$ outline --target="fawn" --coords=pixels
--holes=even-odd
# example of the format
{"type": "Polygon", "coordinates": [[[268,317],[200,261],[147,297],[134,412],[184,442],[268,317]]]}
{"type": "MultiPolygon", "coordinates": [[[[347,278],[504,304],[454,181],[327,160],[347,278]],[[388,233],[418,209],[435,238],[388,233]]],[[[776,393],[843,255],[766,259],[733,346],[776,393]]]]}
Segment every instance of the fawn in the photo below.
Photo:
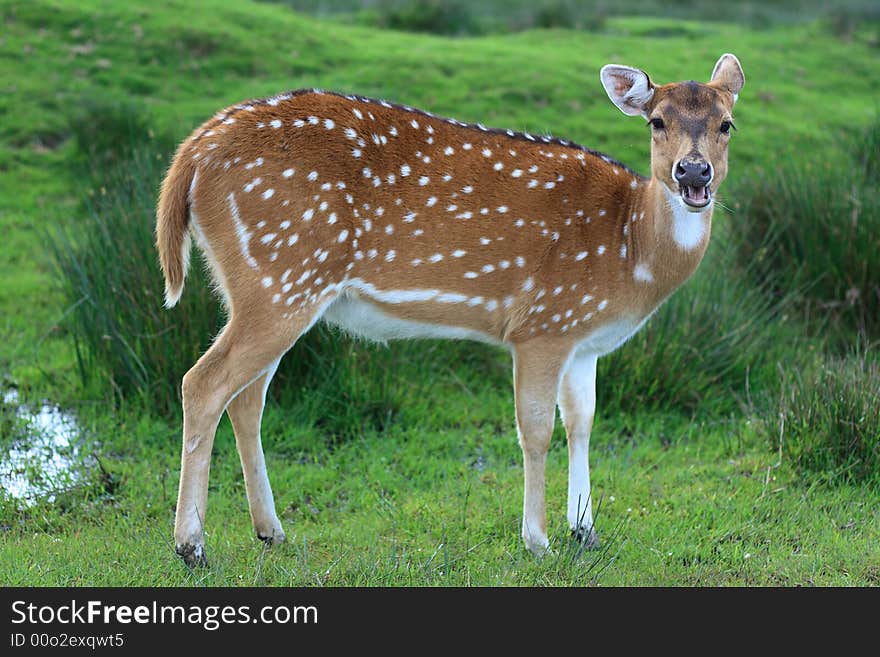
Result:
{"type": "Polygon", "coordinates": [[[600,77],[607,95],[623,113],[647,118],[651,133],[651,177],[644,178],[609,157],[562,139],[472,125],[385,101],[314,90],[300,90],[232,106],[205,123],[180,145],[161,189],[157,214],[157,241],[169,309],[180,299],[194,235],[228,311],[228,323],[214,343],[184,377],[182,466],[174,532],[177,551],[189,566],[206,563],[203,534],[213,436],[223,411],[230,416],[243,469],[251,517],[258,537],[271,543],[284,540],[266,470],[259,430],[267,389],[284,353],[319,320],[373,340],[424,337],[468,338],[506,346],[512,354],[517,431],[525,465],[522,534],[527,549],[540,556],[548,547],[545,508],[545,463],[558,403],[567,434],[569,451],[568,522],[577,539],[595,545],[587,452],[594,414],[597,358],[617,348],[638,330],[665,299],[695,272],[709,241],[714,195],[725,177],[733,108],[745,79],[736,56],[727,53],[717,61],[709,81],[655,85],[642,70],[616,65],[603,66],[600,77]]]}

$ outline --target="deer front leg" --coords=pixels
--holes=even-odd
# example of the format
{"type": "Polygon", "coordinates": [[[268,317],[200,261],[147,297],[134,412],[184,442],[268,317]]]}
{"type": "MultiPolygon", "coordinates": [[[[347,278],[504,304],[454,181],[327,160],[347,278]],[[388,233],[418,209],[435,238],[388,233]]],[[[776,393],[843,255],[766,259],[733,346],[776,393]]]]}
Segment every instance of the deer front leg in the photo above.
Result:
{"type": "Polygon", "coordinates": [[[252,523],[258,538],[269,543],[278,543],[285,540],[285,535],[277,515],[261,442],[260,429],[267,389],[280,361],[276,361],[265,375],[240,392],[228,405],[227,412],[232,423],[243,472],[252,523]]]}
{"type": "Polygon", "coordinates": [[[596,400],[595,385],[597,358],[595,354],[575,355],[563,375],[558,400],[560,412],[567,434],[569,457],[568,496],[568,522],[574,536],[591,550],[597,548],[599,543],[593,524],[592,499],[589,475],[589,441],[595,412],[596,400]]]}
{"type": "Polygon", "coordinates": [[[560,355],[547,345],[529,343],[516,349],[514,355],[514,384],[517,427],[519,440],[523,452],[524,474],[524,487],[522,535],[526,548],[538,557],[545,554],[549,546],[546,523],[545,482],[545,465],[554,423],[555,407],[562,361],[560,355]]]}

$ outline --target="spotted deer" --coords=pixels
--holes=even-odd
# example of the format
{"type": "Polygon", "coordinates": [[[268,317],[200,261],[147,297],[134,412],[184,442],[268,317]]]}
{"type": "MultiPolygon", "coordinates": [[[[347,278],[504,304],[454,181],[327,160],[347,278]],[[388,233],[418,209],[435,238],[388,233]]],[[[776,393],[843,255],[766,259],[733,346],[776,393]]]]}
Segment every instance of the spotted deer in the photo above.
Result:
{"type": "Polygon", "coordinates": [[[226,410],[234,429],[256,536],[270,543],[284,540],[266,470],[259,430],[267,389],[284,353],[320,319],[356,336],[379,341],[419,337],[471,339],[504,346],[512,353],[516,423],[524,464],[522,535],[527,549],[539,555],[548,549],[545,507],[545,463],[558,404],[567,434],[569,458],[567,521],[578,540],[596,546],[587,450],[596,406],[595,382],[597,358],[617,348],[638,330],[666,298],[689,278],[701,261],[709,239],[714,196],[725,177],[733,108],[745,79],[737,57],[727,53],[717,61],[708,84],[691,81],[657,86],[639,69],[615,65],[602,67],[600,79],[611,101],[625,114],[647,118],[651,134],[651,176],[645,179],[614,159],[563,139],[469,124],[382,100],[303,89],[229,107],[198,128],[179,147],[160,191],[156,232],[169,309],[180,299],[194,235],[228,311],[228,322],[219,337],[182,379],[183,447],[175,530],[176,550],[189,565],[205,564],[204,529],[211,450],[218,421],[226,410]]]}

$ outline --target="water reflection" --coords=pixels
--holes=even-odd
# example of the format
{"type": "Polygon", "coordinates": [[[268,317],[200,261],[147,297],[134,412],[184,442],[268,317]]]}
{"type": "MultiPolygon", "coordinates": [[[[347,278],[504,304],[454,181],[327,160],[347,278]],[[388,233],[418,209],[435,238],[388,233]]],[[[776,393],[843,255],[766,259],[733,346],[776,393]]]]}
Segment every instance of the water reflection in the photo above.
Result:
{"type": "Polygon", "coordinates": [[[26,505],[32,505],[41,497],[53,502],[56,495],[77,485],[82,479],[83,475],[79,441],[80,431],[73,416],[50,404],[43,404],[36,410],[27,405],[20,404],[18,391],[13,389],[5,392],[3,397],[4,405],[15,408],[16,428],[13,436],[3,436],[0,445],[0,486],[4,495],[20,501],[26,505]]]}

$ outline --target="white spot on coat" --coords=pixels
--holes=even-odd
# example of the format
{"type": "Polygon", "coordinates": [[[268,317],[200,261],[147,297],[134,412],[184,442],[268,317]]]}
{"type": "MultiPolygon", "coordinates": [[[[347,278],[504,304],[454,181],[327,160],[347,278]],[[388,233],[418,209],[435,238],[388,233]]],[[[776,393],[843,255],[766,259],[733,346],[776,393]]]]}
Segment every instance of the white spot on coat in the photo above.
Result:
{"type": "Polygon", "coordinates": [[[640,263],[635,266],[633,273],[634,279],[641,282],[649,283],[653,282],[654,278],[650,268],[644,263],[640,263]]]}
{"type": "Polygon", "coordinates": [[[249,249],[249,242],[251,237],[251,233],[247,229],[242,221],[234,195],[231,191],[228,197],[228,203],[230,207],[230,213],[232,217],[238,239],[241,252],[247,263],[251,268],[257,269],[258,265],[256,261],[251,255],[249,249]]]}

